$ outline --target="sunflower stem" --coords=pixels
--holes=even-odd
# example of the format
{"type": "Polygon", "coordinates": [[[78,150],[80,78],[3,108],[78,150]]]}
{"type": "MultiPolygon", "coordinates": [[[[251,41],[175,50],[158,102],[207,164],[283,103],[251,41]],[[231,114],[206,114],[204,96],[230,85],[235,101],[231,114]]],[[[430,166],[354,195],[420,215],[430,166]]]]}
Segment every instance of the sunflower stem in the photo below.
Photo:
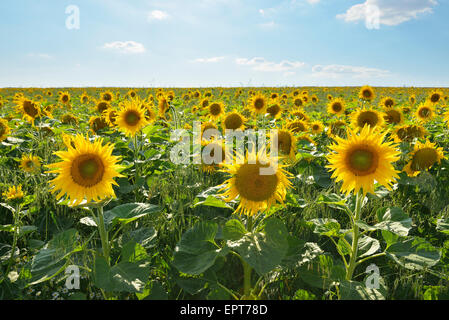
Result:
{"type": "Polygon", "coordinates": [[[14,228],[13,233],[13,243],[11,249],[11,254],[9,260],[8,266],[5,275],[5,277],[7,277],[14,261],[15,250],[16,250],[18,240],[19,230],[19,224],[20,206],[18,205],[13,213],[13,218],[14,222],[13,227],[14,228]]]}
{"type": "Polygon", "coordinates": [[[356,261],[358,253],[359,232],[359,228],[356,223],[360,218],[361,212],[362,202],[364,198],[359,191],[356,196],[356,204],[354,214],[354,220],[352,223],[353,236],[352,243],[352,247],[350,260],[346,275],[346,280],[352,280],[353,275],[355,268],[357,265],[356,261]]]}
{"type": "Polygon", "coordinates": [[[103,210],[103,206],[99,206],[101,207],[98,207],[98,220],[97,218],[98,224],[98,228],[101,240],[102,245],[103,255],[106,260],[108,265],[110,264],[110,250],[108,237],[108,233],[106,230],[104,222],[103,210]]]}

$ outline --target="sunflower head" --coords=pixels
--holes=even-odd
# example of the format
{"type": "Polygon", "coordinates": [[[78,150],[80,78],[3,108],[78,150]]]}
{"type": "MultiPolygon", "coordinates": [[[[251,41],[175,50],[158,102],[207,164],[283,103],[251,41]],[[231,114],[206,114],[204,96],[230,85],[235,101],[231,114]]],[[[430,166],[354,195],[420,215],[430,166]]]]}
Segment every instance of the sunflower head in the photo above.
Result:
{"type": "Polygon", "coordinates": [[[222,121],[223,122],[223,126],[225,130],[237,130],[239,129],[244,130],[245,126],[245,122],[247,121],[245,117],[235,110],[232,112],[227,114],[222,121]]]}
{"type": "Polygon", "coordinates": [[[102,114],[102,116],[105,120],[107,123],[109,127],[114,127],[116,124],[117,112],[116,110],[112,108],[107,108],[109,109],[104,110],[102,114]]]}
{"type": "Polygon", "coordinates": [[[348,194],[352,191],[357,194],[361,189],[363,194],[370,193],[374,193],[374,187],[375,181],[391,190],[391,185],[398,177],[397,172],[394,168],[392,163],[399,160],[400,152],[392,142],[384,142],[386,133],[382,133],[375,129],[366,125],[357,135],[357,131],[348,130],[348,135],[346,139],[335,137],[336,143],[329,148],[334,152],[327,157],[330,164],[328,167],[333,173],[332,177],[338,182],[343,181],[341,191],[348,194]]]}
{"type": "Polygon", "coordinates": [[[315,121],[310,124],[310,128],[313,134],[321,134],[324,129],[324,128],[323,124],[319,121],[315,121]]]}
{"type": "Polygon", "coordinates": [[[208,106],[208,110],[209,116],[211,119],[216,120],[220,118],[223,115],[224,111],[224,106],[222,102],[211,102],[208,106]]]}
{"type": "Polygon", "coordinates": [[[59,101],[59,102],[63,104],[64,105],[68,105],[70,103],[71,97],[69,93],[67,92],[63,92],[60,94],[59,101]]]}
{"type": "Polygon", "coordinates": [[[436,163],[440,163],[442,159],[445,159],[443,148],[437,148],[434,144],[427,140],[425,143],[417,142],[415,146],[413,151],[409,155],[410,159],[408,163],[404,168],[404,171],[410,176],[414,176],[418,175],[420,171],[428,170],[436,163]]]}
{"type": "Polygon", "coordinates": [[[9,134],[11,133],[11,130],[8,124],[8,121],[0,118],[0,142],[6,139],[9,134]]]}
{"type": "Polygon", "coordinates": [[[295,109],[290,112],[291,115],[297,119],[305,122],[309,121],[309,117],[306,112],[302,109],[295,109]]]}
{"type": "Polygon", "coordinates": [[[373,109],[360,109],[352,115],[352,126],[357,129],[361,129],[365,127],[366,124],[372,128],[378,127],[377,128],[381,127],[384,123],[384,119],[381,113],[373,109]]]}
{"type": "Polygon", "coordinates": [[[344,100],[340,98],[336,98],[334,99],[328,103],[327,110],[329,114],[338,115],[338,116],[343,115],[346,109],[344,100]]]}
{"type": "Polygon", "coordinates": [[[397,125],[402,123],[404,119],[402,112],[399,110],[394,108],[390,108],[384,112],[384,119],[388,124],[392,124],[397,125]]]}
{"type": "Polygon", "coordinates": [[[111,103],[114,99],[114,94],[112,92],[108,91],[101,93],[100,97],[101,101],[103,101],[107,103],[111,103]]]}
{"type": "Polygon", "coordinates": [[[19,167],[24,171],[28,173],[35,173],[39,171],[41,166],[40,160],[38,157],[31,155],[23,155],[21,159],[21,162],[19,167]]]}
{"type": "Polygon", "coordinates": [[[138,99],[130,99],[132,100],[127,100],[122,103],[121,108],[117,113],[116,123],[119,129],[127,135],[134,137],[142,129],[148,124],[145,115],[146,110],[142,108],[142,105],[138,99]]]}
{"type": "Polygon", "coordinates": [[[296,121],[291,121],[287,123],[287,129],[293,132],[294,133],[303,132],[307,132],[308,130],[308,126],[306,122],[301,120],[294,120],[296,121]]]}
{"type": "Polygon", "coordinates": [[[103,129],[108,127],[108,123],[104,117],[100,116],[92,116],[89,120],[89,125],[93,133],[96,133],[103,129]]]}
{"type": "Polygon", "coordinates": [[[29,121],[30,122],[34,123],[35,119],[40,117],[41,115],[41,109],[38,103],[32,100],[26,98],[22,96],[22,97],[17,100],[16,101],[16,110],[22,114],[23,118],[29,121]]]}
{"type": "Polygon", "coordinates": [[[22,185],[18,185],[20,186],[13,186],[9,187],[7,191],[3,192],[3,195],[7,200],[12,201],[16,201],[21,199],[24,197],[24,193],[22,189],[22,185]]]}
{"type": "Polygon", "coordinates": [[[434,90],[429,94],[428,98],[428,102],[433,105],[438,104],[443,98],[443,92],[440,90],[434,90]]]}
{"type": "Polygon", "coordinates": [[[293,177],[279,165],[277,163],[277,159],[267,159],[264,151],[257,154],[253,153],[247,154],[245,158],[241,157],[232,164],[223,164],[225,169],[223,171],[231,175],[229,180],[225,181],[221,190],[227,202],[231,201],[239,197],[240,203],[236,212],[250,216],[256,215],[268,209],[277,202],[283,203],[288,189],[292,188],[292,184],[289,180],[293,177]]]}
{"type": "Polygon", "coordinates": [[[374,100],[375,96],[375,94],[373,88],[370,86],[363,86],[360,90],[359,95],[359,99],[366,101],[370,101],[374,100]]]}
{"type": "Polygon", "coordinates": [[[277,103],[275,103],[273,104],[267,108],[267,112],[271,117],[276,119],[280,117],[282,113],[282,109],[280,105],[277,103]]]}
{"type": "Polygon", "coordinates": [[[386,110],[387,110],[395,106],[395,100],[393,98],[389,97],[386,97],[382,98],[380,103],[380,107],[386,110]]]}
{"type": "Polygon", "coordinates": [[[432,119],[435,115],[435,110],[433,106],[429,103],[422,103],[417,109],[415,113],[415,117],[421,122],[427,122],[432,119]]]}
{"type": "Polygon", "coordinates": [[[267,99],[263,94],[259,93],[250,98],[248,102],[248,105],[251,111],[256,115],[265,114],[265,113],[267,106],[267,99]]]}
{"type": "Polygon", "coordinates": [[[289,130],[285,128],[284,128],[280,130],[277,130],[277,145],[274,146],[280,156],[286,156],[288,161],[293,161],[295,160],[296,152],[295,154],[296,148],[296,141],[297,141],[293,133],[289,130]]]}

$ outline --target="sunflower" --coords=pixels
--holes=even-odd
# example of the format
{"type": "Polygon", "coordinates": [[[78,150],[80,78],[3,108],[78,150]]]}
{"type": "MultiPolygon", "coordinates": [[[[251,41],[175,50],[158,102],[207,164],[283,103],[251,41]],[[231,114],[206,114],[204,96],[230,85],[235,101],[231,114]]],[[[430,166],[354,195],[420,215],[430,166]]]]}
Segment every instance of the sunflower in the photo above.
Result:
{"type": "Polygon", "coordinates": [[[249,107],[255,115],[265,114],[266,109],[267,107],[267,100],[265,96],[259,93],[249,99],[248,104],[249,107]]]}
{"type": "Polygon", "coordinates": [[[117,112],[116,110],[112,108],[107,108],[109,109],[104,110],[102,114],[102,116],[105,120],[107,123],[109,127],[114,127],[116,124],[117,112]]]}
{"type": "Polygon", "coordinates": [[[114,180],[114,178],[123,176],[117,171],[121,169],[117,163],[120,157],[112,156],[113,149],[113,145],[109,144],[103,145],[103,140],[98,138],[93,143],[81,135],[77,135],[73,140],[74,148],[69,143],[67,151],[60,151],[55,153],[63,161],[48,165],[50,169],[49,173],[54,173],[59,176],[49,182],[52,187],[51,193],[59,192],[56,198],[59,199],[66,193],[70,204],[76,205],[79,204],[85,199],[88,203],[94,201],[99,201],[106,198],[115,197],[115,195],[112,185],[118,185],[114,180]]]}
{"type": "Polygon", "coordinates": [[[96,101],[96,104],[95,109],[97,113],[102,114],[103,114],[103,112],[107,110],[111,107],[109,103],[105,101],[99,100],[101,101],[96,101]]]}
{"type": "Polygon", "coordinates": [[[201,140],[206,139],[202,136],[204,136],[205,131],[210,130],[218,131],[218,128],[214,123],[210,122],[204,122],[206,123],[202,123],[201,128],[201,140]]]}
{"type": "Polygon", "coordinates": [[[61,116],[61,123],[66,124],[70,124],[74,125],[78,124],[78,118],[70,114],[63,114],[65,115],[61,116]]]}
{"type": "Polygon", "coordinates": [[[277,146],[275,146],[276,149],[279,155],[286,156],[289,161],[294,161],[295,159],[296,139],[294,135],[293,136],[293,132],[287,129],[284,128],[280,130],[277,130],[277,146]]]}
{"type": "Polygon", "coordinates": [[[373,128],[375,127],[379,128],[380,127],[384,124],[384,120],[382,114],[379,112],[373,109],[361,109],[351,115],[352,119],[352,124],[353,128],[360,129],[361,129],[366,125],[368,125],[373,128]]]}
{"type": "Polygon", "coordinates": [[[388,124],[392,124],[397,125],[402,123],[404,119],[402,112],[400,110],[393,108],[391,108],[385,111],[384,112],[384,119],[388,124]]]}
{"type": "Polygon", "coordinates": [[[0,142],[6,139],[7,137],[11,132],[11,130],[8,124],[8,121],[5,120],[0,118],[0,142]]]}
{"type": "Polygon", "coordinates": [[[122,103],[122,108],[117,113],[116,123],[119,129],[127,135],[134,137],[141,129],[145,127],[148,123],[145,117],[145,111],[136,99],[127,100],[122,103]]]}
{"type": "Polygon", "coordinates": [[[268,107],[266,111],[271,117],[276,119],[280,117],[282,113],[282,109],[280,105],[278,103],[274,103],[268,107]]]}
{"type": "Polygon", "coordinates": [[[158,115],[161,117],[165,117],[165,114],[168,110],[170,106],[169,103],[168,99],[164,96],[162,96],[158,98],[158,111],[159,109],[158,115]]]}
{"type": "Polygon", "coordinates": [[[267,159],[264,151],[260,152],[256,155],[255,153],[247,154],[245,158],[238,156],[239,159],[232,164],[223,164],[225,172],[231,175],[231,178],[224,182],[219,192],[223,192],[224,200],[229,202],[239,197],[241,202],[235,212],[249,216],[253,216],[268,209],[277,202],[283,203],[288,189],[292,188],[292,184],[290,180],[293,176],[282,168],[286,165],[277,165],[277,159],[267,159]]]}
{"type": "Polygon", "coordinates": [[[319,134],[323,131],[324,127],[322,123],[319,121],[315,121],[310,124],[310,128],[313,134],[319,134]]]}
{"type": "Polygon", "coordinates": [[[328,100],[331,101],[333,100],[333,96],[330,94],[328,94],[327,97],[328,100]]]}
{"type": "Polygon", "coordinates": [[[309,117],[305,111],[301,109],[291,110],[290,114],[299,120],[307,122],[309,119],[309,117]]]}
{"type": "Polygon", "coordinates": [[[100,97],[101,101],[103,101],[107,103],[109,103],[113,101],[114,99],[114,95],[113,93],[109,91],[104,91],[106,92],[101,93],[100,97]]]}
{"type": "Polygon", "coordinates": [[[62,92],[59,98],[59,102],[65,105],[68,105],[70,102],[71,98],[70,93],[66,92],[62,92]]]}
{"type": "Polygon", "coordinates": [[[373,88],[370,86],[363,86],[360,90],[359,94],[359,98],[362,100],[366,101],[370,101],[374,100],[375,96],[375,94],[373,88]]]}
{"type": "Polygon", "coordinates": [[[3,192],[3,196],[8,200],[15,200],[20,199],[24,197],[24,193],[22,189],[22,185],[18,185],[20,186],[15,186],[9,187],[7,191],[3,192]]]}
{"type": "Polygon", "coordinates": [[[327,158],[330,164],[327,168],[333,171],[332,178],[336,178],[336,182],[343,181],[341,191],[347,194],[353,191],[357,194],[362,188],[364,196],[367,192],[374,193],[374,185],[375,181],[391,190],[391,184],[395,182],[395,178],[398,178],[397,172],[391,164],[399,159],[400,152],[392,142],[384,142],[386,132],[382,133],[375,129],[366,125],[360,132],[348,130],[348,135],[347,139],[335,138],[337,144],[332,144],[330,148],[333,152],[327,158]]]}
{"type": "Polygon", "coordinates": [[[433,105],[437,104],[442,100],[443,96],[443,92],[440,90],[434,90],[429,94],[428,98],[428,102],[433,105]]]}
{"type": "Polygon", "coordinates": [[[224,141],[218,140],[212,141],[202,141],[202,146],[203,146],[201,159],[202,159],[201,169],[202,171],[210,174],[217,171],[217,170],[223,163],[226,159],[226,155],[225,151],[226,149],[224,141]]]}
{"type": "Polygon", "coordinates": [[[244,130],[245,128],[245,122],[247,121],[245,117],[235,110],[232,112],[227,114],[222,121],[223,126],[224,130],[237,130],[239,129],[244,130]]]}
{"type": "Polygon", "coordinates": [[[308,131],[308,127],[307,123],[301,120],[297,120],[295,121],[291,121],[287,123],[287,129],[290,130],[295,133],[308,131]]]}
{"type": "Polygon", "coordinates": [[[293,100],[293,106],[297,108],[302,107],[304,104],[304,102],[302,98],[300,97],[295,97],[293,100]]]}
{"type": "Polygon", "coordinates": [[[314,94],[311,98],[311,102],[314,104],[318,103],[319,102],[319,98],[315,95],[314,94]]]}
{"type": "Polygon", "coordinates": [[[426,143],[422,143],[418,141],[414,147],[414,149],[409,155],[410,160],[404,168],[404,170],[408,175],[412,177],[418,175],[421,171],[428,170],[436,163],[440,164],[441,160],[445,158],[443,151],[443,148],[437,148],[434,143],[432,143],[426,139],[426,143]]]}
{"type": "Polygon", "coordinates": [[[345,102],[343,99],[339,98],[336,98],[334,99],[328,103],[327,110],[328,113],[331,114],[339,116],[343,115],[346,109],[345,102]]]}
{"type": "Polygon", "coordinates": [[[426,122],[432,119],[435,115],[435,110],[431,104],[429,103],[422,103],[418,108],[415,113],[415,117],[420,121],[422,122],[426,122]]]}
{"type": "Polygon", "coordinates": [[[418,138],[422,138],[425,136],[426,132],[425,128],[421,126],[415,125],[403,125],[405,126],[400,126],[396,128],[394,132],[396,137],[394,141],[401,142],[411,142],[413,139],[418,138]]]}
{"type": "Polygon", "coordinates": [[[382,98],[380,103],[380,107],[386,110],[387,110],[395,106],[395,104],[396,104],[394,99],[390,97],[385,97],[383,98],[382,98]]]}
{"type": "Polygon", "coordinates": [[[80,103],[83,104],[87,104],[90,102],[90,98],[88,94],[87,96],[87,93],[83,93],[80,97],[80,103]]]}
{"type": "Polygon", "coordinates": [[[129,90],[127,94],[129,97],[133,99],[137,97],[137,94],[135,90],[129,90]]]}
{"type": "Polygon", "coordinates": [[[416,97],[414,94],[410,96],[409,99],[410,104],[413,105],[416,103],[416,97]]]}
{"type": "Polygon", "coordinates": [[[214,120],[216,120],[220,118],[223,115],[224,111],[224,106],[222,102],[213,102],[208,105],[208,109],[209,117],[214,120]]]}
{"type": "Polygon", "coordinates": [[[104,117],[100,116],[92,116],[89,120],[89,125],[91,129],[94,133],[96,133],[101,130],[108,127],[108,123],[104,117]]]}
{"type": "Polygon", "coordinates": [[[23,155],[21,159],[21,162],[19,167],[26,172],[30,173],[34,173],[38,172],[41,166],[40,160],[38,157],[31,155],[23,155]]]}
{"type": "Polygon", "coordinates": [[[41,111],[40,107],[37,103],[32,100],[28,99],[24,97],[22,97],[15,101],[17,105],[16,106],[16,110],[22,114],[24,119],[32,123],[34,123],[35,119],[40,117],[41,115],[41,111]]]}
{"type": "Polygon", "coordinates": [[[148,123],[154,123],[156,121],[157,117],[157,113],[154,111],[152,106],[150,105],[148,105],[145,113],[145,117],[148,123]]]}
{"type": "Polygon", "coordinates": [[[209,102],[210,103],[208,98],[204,98],[206,99],[202,99],[200,102],[200,104],[199,104],[201,109],[205,109],[209,106],[209,102]]]}

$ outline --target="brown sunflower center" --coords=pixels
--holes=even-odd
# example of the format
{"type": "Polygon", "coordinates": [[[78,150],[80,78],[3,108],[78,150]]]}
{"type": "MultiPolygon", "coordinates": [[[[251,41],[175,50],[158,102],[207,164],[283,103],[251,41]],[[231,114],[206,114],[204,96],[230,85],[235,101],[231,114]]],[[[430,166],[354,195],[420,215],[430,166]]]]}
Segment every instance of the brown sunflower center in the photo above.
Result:
{"type": "Polygon", "coordinates": [[[433,166],[438,160],[438,155],[436,150],[432,148],[423,148],[425,149],[418,150],[413,157],[411,167],[412,170],[417,171],[425,170],[433,166]]]}
{"type": "Polygon", "coordinates": [[[392,107],[394,105],[394,101],[391,99],[387,99],[384,104],[386,108],[387,107],[392,107]]]}
{"type": "Polygon", "coordinates": [[[430,100],[434,103],[437,103],[440,99],[441,98],[439,94],[438,93],[434,93],[434,95],[433,93],[430,100]]]}
{"type": "Polygon", "coordinates": [[[81,155],[74,159],[71,168],[71,175],[74,182],[79,185],[83,187],[91,187],[96,185],[102,181],[105,170],[104,164],[99,156],[92,154],[85,154],[81,155]]]}
{"type": "Polygon", "coordinates": [[[139,123],[140,119],[141,119],[139,114],[135,111],[134,110],[130,110],[126,112],[124,116],[124,119],[127,125],[131,126],[135,126],[139,123]]]}
{"type": "Polygon", "coordinates": [[[290,154],[292,146],[292,138],[290,133],[286,131],[279,131],[278,134],[278,149],[281,153],[286,154],[290,154]]]}
{"type": "Polygon", "coordinates": [[[303,104],[303,100],[299,98],[294,100],[294,105],[298,107],[302,106],[303,104]]]}
{"type": "Polygon", "coordinates": [[[255,109],[260,110],[264,108],[265,106],[265,102],[263,98],[258,98],[256,99],[255,100],[254,105],[255,109]]]}
{"type": "Polygon", "coordinates": [[[23,108],[26,114],[33,118],[35,118],[38,114],[38,109],[37,109],[35,104],[28,100],[26,100],[23,104],[23,108]]]}
{"type": "Polygon", "coordinates": [[[385,119],[389,124],[397,124],[401,122],[401,114],[399,111],[395,110],[389,110],[387,112],[386,110],[387,117],[386,115],[385,119]]]}
{"type": "Polygon", "coordinates": [[[275,116],[281,111],[281,109],[279,105],[275,104],[271,106],[267,109],[267,111],[270,115],[274,117],[275,116]]]}
{"type": "Polygon", "coordinates": [[[341,103],[340,102],[336,102],[332,104],[332,110],[337,113],[342,111],[343,108],[341,103]]]}
{"type": "Polygon", "coordinates": [[[378,157],[376,153],[371,150],[367,147],[363,146],[356,147],[356,149],[349,153],[349,155],[347,159],[347,163],[349,170],[357,176],[365,176],[371,174],[375,172],[378,166],[378,157]]]}
{"type": "Polygon", "coordinates": [[[97,107],[97,111],[100,113],[102,113],[106,110],[107,110],[109,106],[108,103],[104,102],[99,102],[101,103],[98,103],[97,107]]]}
{"type": "Polygon", "coordinates": [[[111,101],[112,99],[112,95],[108,93],[105,93],[103,96],[103,100],[106,101],[111,101]]]}
{"type": "Polygon", "coordinates": [[[68,102],[69,98],[67,95],[63,95],[62,97],[62,101],[65,103],[68,102]]]}
{"type": "Polygon", "coordinates": [[[300,121],[296,121],[292,123],[287,127],[294,132],[302,132],[306,131],[306,127],[304,123],[300,121]]]}
{"type": "Polygon", "coordinates": [[[241,116],[235,113],[228,115],[225,120],[225,127],[228,129],[235,130],[241,127],[243,123],[241,116]]]}
{"type": "Polygon", "coordinates": [[[215,103],[214,103],[210,105],[209,110],[211,115],[216,116],[220,115],[222,111],[222,109],[220,105],[221,104],[215,103]]]}
{"type": "Polygon", "coordinates": [[[278,184],[278,179],[277,175],[260,175],[260,168],[268,168],[268,165],[263,165],[259,163],[254,164],[244,164],[238,169],[235,178],[235,186],[241,197],[250,201],[259,202],[266,201],[274,197],[275,195],[278,184]]]}
{"type": "Polygon", "coordinates": [[[422,118],[426,118],[430,117],[431,113],[431,110],[430,109],[426,107],[422,107],[419,111],[419,116],[422,118]]]}
{"type": "Polygon", "coordinates": [[[375,127],[379,121],[378,115],[375,112],[371,111],[363,111],[365,112],[361,112],[357,119],[357,123],[359,127],[363,128],[364,126],[368,124],[371,127],[375,127]]]}
{"type": "Polygon", "coordinates": [[[364,90],[363,90],[362,94],[364,98],[368,99],[372,97],[372,93],[371,90],[366,89],[364,90]]]}

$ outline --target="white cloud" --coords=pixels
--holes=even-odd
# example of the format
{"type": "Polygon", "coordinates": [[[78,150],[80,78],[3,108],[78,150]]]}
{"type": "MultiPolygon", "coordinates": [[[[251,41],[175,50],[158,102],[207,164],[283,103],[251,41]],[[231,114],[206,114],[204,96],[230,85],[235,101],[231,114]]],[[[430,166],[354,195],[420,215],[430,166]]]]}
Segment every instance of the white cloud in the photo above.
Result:
{"type": "Polygon", "coordinates": [[[202,63],[215,63],[223,60],[226,58],[222,56],[220,57],[204,58],[200,58],[193,60],[193,62],[202,63]]]}
{"type": "Polygon", "coordinates": [[[375,14],[378,14],[379,23],[388,26],[395,26],[410,20],[418,18],[419,14],[432,13],[433,11],[433,7],[439,3],[435,0],[367,0],[363,3],[357,4],[348,9],[346,13],[337,15],[337,18],[341,19],[347,22],[352,22],[365,21],[368,19],[372,19],[373,9],[375,14]]]}
{"type": "Polygon", "coordinates": [[[106,43],[103,47],[104,49],[115,50],[121,53],[130,54],[135,54],[144,53],[146,50],[143,44],[137,42],[131,41],[115,41],[117,42],[106,43]]]}
{"type": "Polygon", "coordinates": [[[320,2],[320,0],[307,0],[307,2],[311,4],[315,4],[320,2]]]}
{"type": "Polygon", "coordinates": [[[159,10],[154,10],[150,12],[149,12],[148,16],[148,20],[151,21],[157,20],[160,21],[168,19],[170,16],[166,12],[159,10]]]}
{"type": "Polygon", "coordinates": [[[316,65],[312,68],[313,76],[317,77],[336,78],[341,76],[357,78],[363,78],[384,77],[390,75],[390,71],[375,68],[361,67],[357,66],[339,65],[333,64],[335,65],[316,65]]]}
{"type": "Polygon", "coordinates": [[[260,57],[256,57],[252,59],[240,58],[235,60],[236,64],[241,65],[247,66],[251,66],[253,70],[257,71],[270,72],[284,72],[289,71],[300,68],[306,64],[304,62],[284,60],[279,63],[272,62],[268,61],[264,58],[260,57]]]}

